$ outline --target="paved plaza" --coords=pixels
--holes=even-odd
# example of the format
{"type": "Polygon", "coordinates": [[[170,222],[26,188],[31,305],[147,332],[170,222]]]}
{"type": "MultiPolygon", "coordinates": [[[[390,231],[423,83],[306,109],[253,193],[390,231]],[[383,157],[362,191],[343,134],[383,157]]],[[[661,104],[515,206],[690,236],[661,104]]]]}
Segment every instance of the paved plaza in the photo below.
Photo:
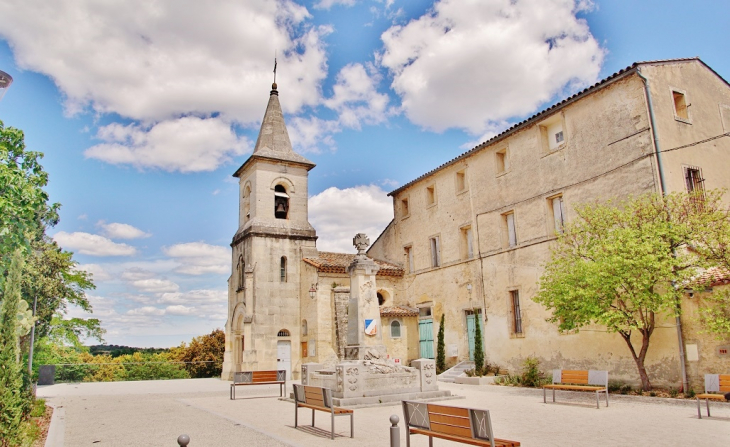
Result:
{"type": "MultiPolygon", "coordinates": [[[[177,436],[184,433],[191,437],[190,447],[219,446],[373,446],[384,447],[389,445],[389,418],[393,413],[403,419],[400,404],[355,409],[355,438],[349,438],[348,418],[336,418],[336,440],[329,440],[329,416],[318,411],[315,429],[306,426],[294,429],[294,404],[280,399],[278,385],[238,387],[236,401],[229,400],[229,382],[213,379],[189,379],[184,380],[65,384],[39,387],[37,395],[56,407],[47,446],[177,446],[177,436]]],[[[494,386],[480,386],[440,383],[440,387],[464,398],[443,402],[448,405],[490,409],[494,432],[497,437],[520,441],[523,446],[608,446],[631,445],[664,446],[730,446],[730,403],[714,403],[711,407],[713,418],[697,419],[696,402],[646,397],[611,395],[610,407],[595,408],[595,396],[589,393],[558,392],[558,403],[543,404],[542,390],[494,386]]],[[[415,436],[411,438],[413,447],[428,446],[427,437],[415,436]]],[[[300,422],[310,422],[310,410],[300,409],[300,422]]],[[[433,443],[438,446],[457,445],[437,438],[433,443]]],[[[405,447],[405,431],[401,420],[401,445],[405,447]]],[[[290,393],[292,388],[289,381],[287,389],[290,393]]]]}

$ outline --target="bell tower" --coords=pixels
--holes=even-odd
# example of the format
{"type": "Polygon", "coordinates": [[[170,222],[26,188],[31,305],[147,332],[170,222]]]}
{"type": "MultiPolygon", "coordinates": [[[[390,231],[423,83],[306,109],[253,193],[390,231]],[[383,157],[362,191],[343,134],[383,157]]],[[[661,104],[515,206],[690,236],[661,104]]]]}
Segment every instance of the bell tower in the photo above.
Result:
{"type": "MultiPolygon", "coordinates": [[[[253,153],[233,175],[239,180],[239,225],[232,241],[232,274],[229,279],[228,320],[226,324],[226,347],[222,377],[228,380],[234,371],[264,369],[287,369],[287,353],[289,359],[299,359],[300,318],[299,314],[300,284],[299,277],[302,257],[316,255],[316,232],[308,221],[308,172],[316,165],[293,151],[279,101],[278,85],[274,82],[253,153]]],[[[292,371],[294,365],[289,361],[288,370],[292,371]]]]}

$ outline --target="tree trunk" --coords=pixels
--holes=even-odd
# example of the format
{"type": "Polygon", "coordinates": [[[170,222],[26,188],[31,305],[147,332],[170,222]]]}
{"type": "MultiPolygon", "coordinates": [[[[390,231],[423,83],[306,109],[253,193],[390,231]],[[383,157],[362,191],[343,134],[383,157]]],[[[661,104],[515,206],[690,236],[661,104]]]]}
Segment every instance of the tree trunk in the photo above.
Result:
{"type": "Polygon", "coordinates": [[[646,331],[642,330],[642,346],[638,356],[631,342],[631,333],[625,333],[621,332],[620,334],[627,344],[634,360],[637,366],[642,384],[642,391],[650,391],[652,388],[644,363],[649,344],[650,337],[652,331],[646,331]]]}

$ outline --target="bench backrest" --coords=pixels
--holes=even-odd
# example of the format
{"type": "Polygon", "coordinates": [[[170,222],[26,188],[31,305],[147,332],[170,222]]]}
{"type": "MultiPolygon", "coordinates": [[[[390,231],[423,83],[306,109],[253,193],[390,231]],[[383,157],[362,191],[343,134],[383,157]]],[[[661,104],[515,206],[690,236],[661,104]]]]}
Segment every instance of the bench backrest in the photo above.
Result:
{"type": "Polygon", "coordinates": [[[563,370],[557,369],[553,371],[553,384],[563,383],[568,384],[592,385],[601,386],[608,386],[608,371],[592,370],[563,370]]]}
{"type": "Polygon", "coordinates": [[[328,408],[332,408],[332,393],[331,389],[319,387],[294,384],[294,394],[297,402],[328,408]]]}
{"type": "Polygon", "coordinates": [[[234,383],[252,383],[275,382],[286,382],[286,370],[272,370],[270,371],[246,371],[234,373],[234,383]]]}
{"type": "Polygon", "coordinates": [[[404,419],[408,427],[416,427],[443,434],[488,441],[494,447],[491,422],[488,410],[484,410],[449,406],[410,401],[403,401],[404,419]]]}
{"type": "Polygon", "coordinates": [[[725,393],[730,392],[730,374],[726,375],[714,374],[705,374],[705,393],[713,393],[711,392],[725,393]]]}

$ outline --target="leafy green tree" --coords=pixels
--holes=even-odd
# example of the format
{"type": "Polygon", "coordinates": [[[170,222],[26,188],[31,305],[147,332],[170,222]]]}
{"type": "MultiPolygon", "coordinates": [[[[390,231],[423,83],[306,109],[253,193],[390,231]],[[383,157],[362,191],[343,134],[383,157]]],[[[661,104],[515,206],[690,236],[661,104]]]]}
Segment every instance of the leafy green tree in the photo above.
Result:
{"type": "Polygon", "coordinates": [[[686,194],[671,194],[667,196],[647,195],[625,201],[616,206],[612,203],[587,205],[576,207],[577,219],[567,225],[559,238],[539,284],[539,291],[534,300],[552,311],[551,322],[557,323],[560,331],[569,331],[593,324],[604,325],[609,332],[618,333],[625,342],[636,364],[644,390],[651,390],[651,385],[645,364],[651,337],[656,327],[658,315],[677,316],[682,289],[674,285],[686,283],[696,272],[696,268],[704,262],[692,251],[686,249],[703,229],[701,223],[713,221],[720,211],[720,194],[710,192],[702,199],[686,194]]]}
{"type": "Polygon", "coordinates": [[[484,352],[482,339],[482,335],[480,326],[481,313],[474,312],[475,330],[475,345],[474,349],[475,373],[479,376],[483,375],[484,363],[484,352]]]}
{"type": "Polygon", "coordinates": [[[441,316],[439,329],[437,337],[437,354],[436,365],[437,373],[439,374],[446,370],[445,353],[444,329],[445,327],[445,314],[442,314],[441,316]]]}
{"type": "Polygon", "coordinates": [[[193,338],[189,346],[184,343],[179,347],[172,350],[178,361],[186,362],[185,366],[191,378],[217,377],[221,376],[223,357],[225,350],[225,334],[221,329],[217,329],[209,334],[193,338]]]}
{"type": "Polygon", "coordinates": [[[18,322],[17,316],[20,299],[20,280],[23,260],[20,251],[16,250],[12,257],[9,270],[2,297],[2,306],[0,310],[0,446],[14,445],[18,443],[24,416],[24,409],[29,405],[23,392],[23,383],[22,368],[19,362],[19,338],[17,330],[18,322]]]}
{"type": "Polygon", "coordinates": [[[48,195],[42,188],[47,185],[48,175],[43,169],[39,161],[42,156],[39,152],[25,151],[24,133],[17,128],[7,127],[0,121],[0,272],[5,272],[9,266],[10,256],[16,249],[21,248],[27,251],[35,235],[47,225],[54,225],[58,220],[58,204],[48,205],[48,195]]]}
{"type": "Polygon", "coordinates": [[[32,307],[34,298],[37,298],[37,308],[36,339],[49,336],[57,342],[80,345],[82,338],[95,338],[101,340],[104,332],[98,319],[63,319],[69,305],[74,305],[91,313],[92,307],[86,296],[87,291],[95,288],[90,274],[77,268],[79,264],[72,258],[73,254],[63,250],[52,240],[45,235],[41,235],[30,244],[32,249],[26,258],[22,281],[22,292],[24,300],[32,307]]]}

